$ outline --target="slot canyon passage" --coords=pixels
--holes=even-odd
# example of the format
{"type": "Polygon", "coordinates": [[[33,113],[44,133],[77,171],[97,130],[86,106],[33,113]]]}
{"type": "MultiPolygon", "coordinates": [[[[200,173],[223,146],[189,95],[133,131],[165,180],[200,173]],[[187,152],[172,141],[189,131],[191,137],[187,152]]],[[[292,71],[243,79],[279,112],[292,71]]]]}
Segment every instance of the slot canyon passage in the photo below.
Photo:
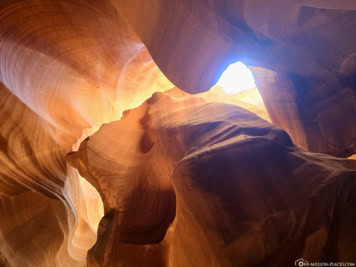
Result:
{"type": "MultiPolygon", "coordinates": [[[[0,1],[0,266],[9,267],[125,266],[130,267],[210,267],[257,266],[276,267],[301,266],[356,266],[356,2],[351,0],[4,0],[0,1]],[[251,71],[257,86],[228,94],[221,77],[237,62],[243,62],[251,71]]],[[[239,89],[239,83],[247,74],[239,76],[232,82],[239,89]]]]}

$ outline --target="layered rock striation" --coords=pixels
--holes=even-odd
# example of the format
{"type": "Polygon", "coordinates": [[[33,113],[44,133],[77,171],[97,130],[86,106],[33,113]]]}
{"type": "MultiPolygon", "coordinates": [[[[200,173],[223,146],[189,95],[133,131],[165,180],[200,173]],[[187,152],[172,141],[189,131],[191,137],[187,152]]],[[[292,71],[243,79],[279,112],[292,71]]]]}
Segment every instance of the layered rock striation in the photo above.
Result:
{"type": "Polygon", "coordinates": [[[356,9],[352,0],[277,0],[270,2],[258,0],[182,0],[178,1],[106,0],[0,0],[0,265],[15,267],[86,266],[89,248],[88,263],[105,266],[118,264],[163,266],[169,263],[175,266],[244,265],[284,266],[297,256],[313,259],[353,260],[354,249],[352,181],[352,160],[331,157],[354,158],[356,129],[355,77],[356,69],[356,9]],[[257,89],[232,97],[223,94],[220,87],[211,88],[228,65],[240,60],[252,68],[262,99],[247,100],[256,96],[257,89]],[[198,94],[200,98],[192,98],[176,90],[150,98],[153,93],[165,91],[177,87],[186,92],[198,94]],[[224,103],[238,105],[277,125],[280,129],[239,108],[224,103]],[[68,156],[71,166],[66,161],[67,153],[78,150],[80,143],[88,136],[78,152],[68,156]],[[120,120],[124,110],[131,110],[120,120]]]}
{"type": "Polygon", "coordinates": [[[248,111],[233,105],[214,103],[174,90],[166,93],[156,93],[139,107],[125,112],[122,119],[102,126],[99,131],[82,142],[78,151],[70,153],[67,157],[70,164],[97,189],[103,200],[105,215],[100,223],[97,242],[89,252],[87,261],[89,266],[292,266],[295,260],[302,257],[309,261],[355,261],[355,242],[356,232],[353,226],[356,220],[356,199],[353,193],[356,188],[356,161],[349,159],[342,159],[322,154],[309,153],[295,146],[286,132],[248,111]]]}

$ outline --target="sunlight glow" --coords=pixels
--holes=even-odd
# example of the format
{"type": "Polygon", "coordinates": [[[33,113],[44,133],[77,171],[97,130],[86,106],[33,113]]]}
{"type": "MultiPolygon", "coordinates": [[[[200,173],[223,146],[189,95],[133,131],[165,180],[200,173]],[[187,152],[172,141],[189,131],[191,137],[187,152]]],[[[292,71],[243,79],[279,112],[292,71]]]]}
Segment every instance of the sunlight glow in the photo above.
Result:
{"type": "Polygon", "coordinates": [[[252,74],[249,68],[240,61],[230,65],[223,73],[218,81],[216,85],[221,86],[226,94],[236,94],[256,87],[254,79],[252,74]]]}

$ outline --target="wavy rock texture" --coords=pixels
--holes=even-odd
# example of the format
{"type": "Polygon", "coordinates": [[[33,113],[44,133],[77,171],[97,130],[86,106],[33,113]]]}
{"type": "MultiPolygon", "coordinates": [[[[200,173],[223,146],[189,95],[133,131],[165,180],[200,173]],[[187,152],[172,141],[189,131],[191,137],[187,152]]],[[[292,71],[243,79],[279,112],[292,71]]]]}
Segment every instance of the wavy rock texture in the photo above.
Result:
{"type": "MultiPolygon", "coordinates": [[[[241,134],[233,131],[219,137],[229,116],[216,107],[226,106],[207,102],[222,102],[241,106],[287,131],[294,143],[309,151],[354,158],[355,151],[356,31],[355,5],[352,1],[314,0],[277,0],[269,2],[258,0],[183,0],[179,1],[105,0],[0,0],[0,266],[86,266],[87,251],[95,244],[88,258],[90,264],[110,264],[122,254],[129,265],[160,266],[170,261],[177,266],[220,264],[238,264],[232,256],[244,244],[246,256],[240,264],[248,264],[251,238],[248,231],[243,231],[244,240],[228,229],[245,229],[235,221],[216,232],[206,205],[225,190],[201,195],[201,186],[196,187],[197,200],[191,199],[184,183],[195,176],[196,169],[177,162],[199,147],[210,146],[211,138],[219,144],[241,134]],[[122,168],[135,179],[118,179],[119,184],[107,177],[108,188],[99,188],[93,177],[89,182],[80,176],[77,170],[66,163],[66,153],[77,150],[82,141],[106,123],[119,120],[124,111],[138,107],[155,92],[167,91],[177,86],[185,92],[199,93],[200,99],[188,97],[176,89],[167,93],[172,97],[155,95],[151,100],[163,105],[145,102],[133,118],[132,112],[116,123],[128,122],[126,133],[132,140],[120,135],[112,141],[119,146],[108,148],[107,140],[103,140],[104,153],[118,153],[118,159],[108,160],[95,175],[101,175],[105,166],[122,168]],[[262,100],[256,89],[229,97],[221,93],[221,88],[213,86],[224,69],[239,59],[251,66],[261,94],[262,100]],[[176,134],[178,140],[161,140],[151,128],[155,126],[166,139],[163,127],[182,130],[165,122],[182,122],[191,133],[176,134]],[[152,122],[149,115],[141,122],[136,121],[148,105],[162,122],[152,122]],[[197,120],[206,122],[203,130],[187,117],[190,111],[207,116],[197,120]],[[97,241],[97,232],[100,219],[99,236],[104,236],[118,226],[121,231],[97,241]],[[178,223],[176,213],[186,218],[194,212],[198,218],[178,223]],[[188,256],[194,254],[199,258],[203,256],[207,262],[197,262],[188,256]],[[155,209],[152,216],[143,217],[148,207],[155,209]],[[231,233],[232,240],[240,240],[235,244],[226,239],[225,233],[231,233]],[[131,211],[123,217],[120,210],[129,206],[131,211]],[[192,212],[182,203],[183,199],[192,206],[192,212]],[[120,205],[111,199],[119,193],[120,205]],[[187,170],[190,178],[178,178],[187,170]],[[198,202],[204,214],[194,210],[198,202]],[[192,254],[182,255],[188,245],[192,254]],[[208,240],[223,242],[217,247],[208,240]],[[201,249],[202,240],[208,244],[207,248],[201,249]],[[198,228],[205,221],[208,228],[198,228]],[[213,122],[220,113],[221,121],[213,122]],[[170,149],[173,145],[178,149],[174,153],[170,149]],[[142,184],[137,188],[137,176],[142,184]],[[123,154],[115,150],[122,147],[123,154]],[[123,160],[118,167],[116,160],[123,160]],[[191,235],[191,241],[184,238],[191,235]]],[[[305,166],[315,171],[306,171],[311,180],[296,182],[305,191],[295,193],[299,197],[313,195],[321,201],[319,206],[336,212],[337,223],[331,226],[322,214],[317,219],[326,222],[325,240],[334,240],[329,234],[338,236],[341,242],[335,250],[331,241],[324,246],[331,258],[349,259],[354,249],[352,230],[348,230],[353,219],[346,214],[353,203],[348,191],[341,185],[352,188],[344,174],[349,172],[349,162],[318,154],[308,156],[294,147],[288,154],[285,168],[294,173],[291,177],[303,177],[305,166]],[[320,187],[338,191],[339,199],[325,198],[320,187]],[[294,157],[302,157],[300,168],[295,167],[294,157]]],[[[279,240],[267,235],[257,244],[270,244],[262,256],[256,256],[257,261],[275,266],[289,261],[292,257],[289,251],[281,262],[273,262],[275,247],[279,240]]],[[[292,236],[290,244],[301,244],[295,250],[323,247],[324,229],[310,237],[311,233],[321,225],[315,222],[306,243],[292,236]]],[[[277,129],[247,112],[236,108],[253,121],[247,135],[259,134],[260,128],[277,129]]],[[[296,217],[293,221],[306,227],[313,222],[313,218],[296,217]]],[[[222,210],[222,216],[236,216],[235,209],[225,211],[211,203],[211,210],[222,210]]],[[[241,220],[262,223],[256,212],[252,217],[241,215],[241,220]]],[[[234,180],[236,170],[227,168],[226,181],[234,180]]],[[[274,185],[267,172],[262,189],[274,185]]],[[[227,206],[232,199],[220,200],[219,196],[216,205],[227,206]]],[[[265,155],[264,145],[251,158],[265,155]]],[[[303,202],[302,207],[311,209],[301,214],[313,214],[313,209],[303,202]]],[[[296,207],[291,199],[286,211],[296,207]]],[[[269,154],[272,167],[276,160],[269,154]]],[[[97,154],[87,162],[101,158],[97,154]]],[[[319,254],[306,252],[305,256],[319,254]]],[[[202,178],[205,171],[199,169],[202,178]]],[[[211,165],[210,155],[206,161],[211,165]]]]}
{"type": "MultiPolygon", "coordinates": [[[[117,13],[109,1],[44,1],[1,1],[0,6],[0,129],[0,159],[2,167],[0,171],[0,192],[3,208],[0,214],[9,223],[0,225],[0,260],[6,266],[85,266],[87,250],[95,243],[98,224],[103,214],[102,201],[97,191],[72,168],[66,165],[65,156],[69,151],[76,149],[83,139],[97,130],[102,124],[120,118],[123,111],[138,106],[154,92],[167,90],[174,87],[161,72],[152,60],[148,51],[128,25],[117,13]],[[28,211],[25,215],[15,210],[20,208],[28,211]],[[28,233],[22,232],[21,228],[27,229],[28,233]],[[47,228],[41,227],[48,224],[47,228]]],[[[254,109],[254,105],[244,103],[236,99],[235,103],[254,109]]],[[[263,106],[259,105],[264,116],[268,116],[263,106]]]]}
{"type": "Polygon", "coordinates": [[[267,111],[263,100],[257,88],[253,88],[239,93],[232,94],[228,94],[224,93],[223,88],[219,86],[214,86],[207,92],[196,94],[199,96],[210,102],[216,102],[236,105],[245,109],[252,112],[262,118],[270,122],[270,117],[267,111]]]}
{"type": "Polygon", "coordinates": [[[117,14],[109,2],[88,1],[84,3],[80,1],[2,1],[0,5],[0,129],[0,159],[1,165],[0,176],[1,216],[6,222],[0,226],[0,259],[7,266],[85,266],[87,250],[95,243],[98,224],[103,214],[102,200],[96,190],[80,176],[75,169],[66,166],[65,155],[77,146],[83,138],[92,133],[102,124],[121,117],[122,111],[140,104],[155,91],[162,91],[173,87],[153,62],[148,52],[136,36],[117,14]]]}
{"type": "Polygon", "coordinates": [[[256,0],[243,0],[239,1],[225,0],[186,0],[178,1],[112,0],[120,13],[133,27],[149,50],[153,58],[164,73],[176,86],[188,92],[194,93],[206,91],[215,84],[223,71],[229,64],[240,60],[249,65],[270,70],[277,77],[278,83],[267,71],[254,73],[261,90],[265,91],[264,96],[269,113],[273,113],[272,122],[286,130],[291,136],[296,144],[312,151],[341,156],[349,156],[355,153],[356,119],[356,102],[355,98],[356,86],[356,45],[356,15],[355,4],[351,1],[285,0],[266,1],[256,0]],[[281,104],[274,94],[286,96],[281,104]]]}
{"type": "Polygon", "coordinates": [[[99,192],[103,200],[105,215],[100,223],[97,244],[88,252],[88,266],[291,266],[300,256],[309,261],[355,261],[356,232],[353,226],[356,221],[356,199],[353,192],[356,188],[356,161],[305,152],[294,145],[286,132],[261,119],[252,113],[233,105],[214,103],[174,90],[166,93],[156,93],[139,107],[125,112],[122,119],[102,126],[99,131],[82,142],[78,151],[68,154],[68,160],[99,192]]]}
{"type": "Polygon", "coordinates": [[[290,75],[276,73],[270,70],[258,68],[252,68],[257,80],[263,81],[259,86],[260,90],[272,122],[287,131],[291,136],[294,142],[308,151],[315,151],[345,157],[355,154],[356,134],[354,125],[356,121],[356,96],[354,91],[349,87],[335,90],[331,87],[316,88],[312,90],[307,89],[306,81],[301,78],[290,75]]]}

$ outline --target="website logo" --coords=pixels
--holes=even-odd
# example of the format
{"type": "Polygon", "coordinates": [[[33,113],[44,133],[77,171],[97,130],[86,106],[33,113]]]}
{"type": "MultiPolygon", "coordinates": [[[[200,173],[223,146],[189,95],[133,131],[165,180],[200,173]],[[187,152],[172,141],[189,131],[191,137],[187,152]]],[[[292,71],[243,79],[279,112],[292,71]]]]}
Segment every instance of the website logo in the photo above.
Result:
{"type": "Polygon", "coordinates": [[[299,267],[304,266],[309,266],[309,263],[305,260],[301,258],[295,261],[295,266],[301,266],[299,267]]]}
{"type": "Polygon", "coordinates": [[[350,266],[355,267],[356,265],[356,264],[351,262],[309,262],[307,261],[302,258],[299,259],[295,261],[295,266],[300,267],[310,267],[308,266],[315,267],[352,267],[350,266]]]}

